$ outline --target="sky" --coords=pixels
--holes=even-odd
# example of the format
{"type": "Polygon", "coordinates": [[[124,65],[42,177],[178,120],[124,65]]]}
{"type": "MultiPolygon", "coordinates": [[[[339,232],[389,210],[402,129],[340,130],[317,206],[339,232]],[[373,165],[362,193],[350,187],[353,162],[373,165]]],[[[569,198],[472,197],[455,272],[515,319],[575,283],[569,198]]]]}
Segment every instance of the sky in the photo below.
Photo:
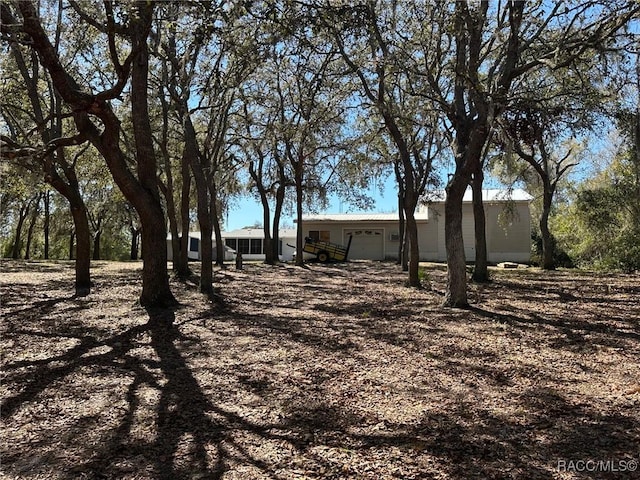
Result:
{"type": "MultiPolygon", "coordinates": [[[[262,207],[259,201],[253,197],[247,197],[236,200],[230,209],[227,217],[224,222],[224,227],[225,231],[229,231],[258,224],[262,225],[262,207]]],[[[388,213],[397,212],[397,195],[395,181],[392,176],[389,176],[382,192],[376,187],[369,189],[369,194],[375,199],[375,208],[366,211],[370,213],[388,213]]],[[[330,197],[330,204],[328,208],[317,213],[356,213],[364,211],[356,209],[343,202],[336,196],[330,197]]],[[[282,228],[295,226],[293,216],[283,214],[281,221],[282,228]]]]}
{"type": "MultiPolygon", "coordinates": [[[[385,189],[381,191],[377,186],[371,187],[368,192],[375,202],[374,208],[367,210],[357,209],[335,196],[330,197],[329,207],[314,213],[394,213],[398,212],[397,195],[397,186],[392,174],[390,173],[383,185],[385,189]]],[[[229,231],[262,224],[263,213],[261,204],[253,195],[236,199],[231,207],[227,216],[224,220],[224,230],[229,231]]],[[[295,228],[294,218],[295,212],[291,215],[283,214],[280,224],[282,228],[295,228]]],[[[484,188],[506,188],[489,174],[485,175],[484,188]]],[[[441,185],[445,185],[448,174],[444,171],[441,175],[441,185]]]]}

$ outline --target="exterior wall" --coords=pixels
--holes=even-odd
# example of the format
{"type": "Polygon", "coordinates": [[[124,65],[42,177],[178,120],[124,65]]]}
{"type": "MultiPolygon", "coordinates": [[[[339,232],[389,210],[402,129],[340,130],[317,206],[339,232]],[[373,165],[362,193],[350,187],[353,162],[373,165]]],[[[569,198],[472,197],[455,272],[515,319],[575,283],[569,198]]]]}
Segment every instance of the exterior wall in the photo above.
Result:
{"type": "MultiPolygon", "coordinates": [[[[190,236],[189,237],[188,258],[190,260],[201,260],[200,243],[200,238],[196,236],[190,236]],[[191,246],[195,246],[197,240],[197,250],[193,250],[191,246]]],[[[170,237],[167,241],[167,255],[168,261],[173,261],[173,251],[170,237]]],[[[233,260],[234,256],[231,252],[225,251],[225,261],[233,260]]],[[[214,240],[212,244],[213,252],[213,259],[215,262],[216,256],[216,244],[214,240]]]]}
{"type": "MultiPolygon", "coordinates": [[[[501,221],[501,217],[505,216],[505,202],[488,203],[484,204],[485,212],[488,261],[494,263],[505,261],[509,261],[526,263],[530,261],[530,253],[531,243],[530,236],[531,224],[529,206],[527,202],[518,202],[514,204],[514,215],[510,217],[506,216],[505,221],[501,221]]],[[[425,252],[424,259],[430,261],[446,261],[446,253],[444,223],[444,204],[438,204],[430,207],[434,219],[433,223],[437,223],[437,231],[438,247],[437,252],[425,252]]],[[[466,260],[472,263],[475,259],[475,236],[472,203],[463,203],[463,236],[466,260]]]]}
{"type": "Polygon", "coordinates": [[[504,204],[490,204],[485,206],[485,212],[487,220],[488,261],[493,262],[509,261],[526,263],[530,261],[531,239],[531,219],[528,204],[522,203],[516,203],[512,214],[506,213],[504,204]]]}
{"type": "MultiPolygon", "coordinates": [[[[166,239],[167,245],[167,257],[168,261],[173,261],[173,251],[171,243],[172,242],[171,238],[166,239]]],[[[200,260],[200,254],[199,249],[195,251],[190,249],[188,251],[188,256],[189,260],[200,260]]],[[[191,246],[192,239],[198,240],[198,248],[200,244],[199,242],[199,238],[189,236],[189,249],[191,246]]]]}
{"type": "MultiPolygon", "coordinates": [[[[398,221],[375,222],[373,221],[351,222],[309,221],[305,221],[303,227],[304,236],[309,236],[309,231],[329,231],[329,241],[346,246],[348,242],[348,233],[353,230],[371,231],[382,230],[382,252],[377,260],[398,259],[399,241],[394,237],[399,234],[398,221]]],[[[419,246],[422,260],[429,252],[436,253],[438,246],[438,240],[436,232],[430,221],[418,221],[419,246]]],[[[348,259],[356,259],[366,258],[358,255],[357,243],[358,237],[354,236],[348,259]]]]}
{"type": "MultiPolygon", "coordinates": [[[[530,234],[531,222],[528,202],[513,202],[513,215],[507,215],[505,202],[485,202],[487,237],[488,261],[494,263],[502,261],[510,261],[526,263],[530,261],[530,234]]],[[[356,222],[319,220],[317,221],[305,221],[303,230],[306,237],[310,230],[329,231],[329,241],[345,245],[349,242],[345,233],[351,230],[383,230],[383,253],[379,259],[396,259],[398,255],[399,242],[391,237],[398,234],[398,221],[360,221],[356,222]]],[[[429,206],[429,221],[418,221],[418,227],[420,258],[424,261],[446,262],[444,203],[435,203],[429,206]]],[[[463,205],[463,236],[466,260],[472,263],[475,259],[475,236],[472,204],[466,201],[463,205]]],[[[350,259],[359,259],[353,243],[349,256],[350,259]]]]}
{"type": "MultiPolygon", "coordinates": [[[[513,202],[513,215],[506,215],[505,202],[485,202],[488,257],[489,262],[509,261],[526,263],[530,261],[530,238],[531,222],[528,202],[513,202]]],[[[303,222],[303,235],[308,237],[311,230],[329,232],[329,242],[347,245],[349,231],[380,231],[381,235],[362,236],[362,245],[368,245],[368,250],[364,247],[362,257],[358,257],[357,236],[353,240],[348,259],[371,258],[370,252],[376,247],[379,237],[382,244],[375,260],[397,259],[399,247],[398,234],[398,220],[345,221],[325,220],[309,220],[303,222]]],[[[420,259],[424,261],[446,261],[444,225],[444,203],[434,203],[428,206],[429,220],[418,220],[418,228],[420,259]]],[[[474,262],[475,256],[474,223],[471,203],[465,202],[463,206],[463,237],[465,245],[465,254],[467,262],[474,262]]],[[[287,230],[287,236],[280,238],[282,242],[281,261],[292,261],[296,241],[295,236],[291,236],[292,230],[287,230]]],[[[232,238],[263,238],[260,230],[256,228],[255,232],[223,232],[223,239],[232,238]]],[[[264,260],[264,254],[242,254],[245,260],[264,260]]],[[[199,251],[189,251],[189,259],[200,259],[199,251]]],[[[167,251],[171,262],[172,250],[169,238],[167,242],[167,251]]]]}
{"type": "MultiPolygon", "coordinates": [[[[281,261],[291,261],[293,258],[293,253],[295,250],[295,246],[289,246],[291,245],[295,245],[295,238],[287,237],[280,237],[279,240],[282,244],[282,254],[279,256],[281,261]]],[[[232,231],[230,236],[225,235],[223,231],[223,239],[226,245],[227,239],[235,239],[236,241],[240,239],[246,240],[257,239],[263,239],[263,236],[242,237],[234,236],[232,231]]],[[[244,260],[264,260],[265,257],[264,253],[257,254],[243,253],[242,256],[244,260]]]]}

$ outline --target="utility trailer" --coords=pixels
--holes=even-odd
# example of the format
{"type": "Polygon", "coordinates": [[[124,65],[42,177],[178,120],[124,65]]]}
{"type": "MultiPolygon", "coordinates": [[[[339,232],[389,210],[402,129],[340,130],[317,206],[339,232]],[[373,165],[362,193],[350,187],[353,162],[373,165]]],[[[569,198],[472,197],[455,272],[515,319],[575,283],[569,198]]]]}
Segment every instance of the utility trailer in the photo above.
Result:
{"type": "Polygon", "coordinates": [[[318,261],[324,263],[331,261],[346,261],[349,251],[352,239],[352,236],[350,236],[346,247],[338,244],[324,241],[315,240],[309,237],[305,237],[305,243],[303,249],[304,252],[311,254],[315,254],[318,261]]]}

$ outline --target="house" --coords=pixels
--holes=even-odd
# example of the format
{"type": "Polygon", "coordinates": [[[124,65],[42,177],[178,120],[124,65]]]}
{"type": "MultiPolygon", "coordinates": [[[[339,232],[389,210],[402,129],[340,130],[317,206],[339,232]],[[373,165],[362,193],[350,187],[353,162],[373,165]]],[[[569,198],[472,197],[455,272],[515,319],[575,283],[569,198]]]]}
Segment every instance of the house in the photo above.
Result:
{"type": "MultiPolygon", "coordinates": [[[[226,246],[241,254],[245,260],[264,260],[264,230],[261,228],[243,228],[235,230],[222,232],[222,236],[226,246]]],[[[292,261],[295,248],[289,245],[295,245],[296,239],[296,229],[281,229],[279,232],[279,256],[282,261],[292,261]]]]}
{"type": "MultiPolygon", "coordinates": [[[[189,260],[201,260],[200,244],[201,240],[201,232],[189,232],[188,239],[188,256],[189,260]]],[[[172,237],[170,233],[167,237],[167,253],[168,261],[173,261],[173,251],[171,243],[172,237]]],[[[235,250],[225,247],[225,261],[233,261],[235,258],[235,250]]],[[[215,240],[213,240],[213,260],[215,261],[216,257],[215,240]]]]}
{"type": "MultiPolygon", "coordinates": [[[[348,259],[365,259],[380,260],[397,258],[399,249],[399,223],[397,214],[323,214],[302,216],[304,235],[312,238],[347,245],[349,236],[353,236],[348,259]]],[[[502,190],[483,190],[483,196],[486,220],[486,230],[488,261],[496,263],[501,261],[530,262],[531,236],[531,222],[529,206],[532,197],[523,190],[506,191],[502,190]]],[[[419,207],[415,215],[418,228],[420,259],[424,261],[446,261],[444,223],[444,194],[434,194],[427,204],[419,207]]],[[[463,234],[466,259],[472,261],[475,257],[475,240],[471,190],[469,189],[463,198],[463,234]]]]}
{"type": "MultiPolygon", "coordinates": [[[[357,214],[320,214],[302,216],[303,236],[319,240],[348,245],[350,235],[352,239],[348,259],[363,259],[378,260],[397,259],[400,239],[398,214],[363,213],[357,214]]],[[[518,189],[513,191],[495,190],[483,190],[483,196],[485,213],[488,261],[494,263],[506,261],[526,263],[530,262],[531,239],[530,194],[518,189]]],[[[415,215],[418,229],[420,260],[446,262],[444,223],[444,194],[435,192],[426,204],[419,207],[415,215]]],[[[230,258],[225,253],[225,260],[232,260],[235,252],[242,253],[245,260],[264,260],[263,242],[264,233],[262,228],[244,228],[221,233],[230,258]]],[[[463,235],[466,260],[473,261],[475,257],[475,237],[471,189],[463,197],[463,235]]],[[[292,261],[295,251],[296,229],[281,229],[279,237],[279,254],[282,261],[292,261]]],[[[190,232],[189,237],[189,258],[199,259],[199,232],[190,232]]],[[[169,259],[171,259],[170,239],[168,240],[169,259]]]]}
{"type": "MultiPolygon", "coordinates": [[[[264,260],[264,231],[260,228],[244,228],[231,231],[222,231],[222,238],[225,244],[225,261],[231,261],[235,259],[236,253],[241,253],[244,260],[264,260]]],[[[279,256],[282,261],[289,261],[293,259],[293,255],[295,248],[288,245],[295,245],[296,237],[296,230],[292,229],[281,229],[279,235],[279,256]]],[[[189,232],[188,258],[192,260],[201,260],[200,250],[201,232],[189,232]]],[[[167,246],[168,260],[172,262],[171,234],[167,238],[167,246]]],[[[214,261],[215,259],[215,239],[214,242],[214,261]]]]}

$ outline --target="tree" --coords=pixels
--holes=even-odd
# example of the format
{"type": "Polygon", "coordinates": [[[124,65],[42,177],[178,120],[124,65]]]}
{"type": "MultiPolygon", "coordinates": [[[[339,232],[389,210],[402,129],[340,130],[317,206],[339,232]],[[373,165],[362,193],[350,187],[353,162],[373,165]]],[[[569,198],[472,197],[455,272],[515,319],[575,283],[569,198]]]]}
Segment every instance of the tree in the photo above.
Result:
{"type": "MultiPolygon", "coordinates": [[[[38,53],[40,63],[49,72],[53,84],[68,108],[78,134],[56,142],[57,146],[81,143],[88,140],[103,156],[116,183],[138,213],[142,224],[142,238],[144,251],[143,284],[140,303],[148,308],[175,305],[175,299],[170,289],[167,271],[166,233],[165,218],[159,196],[156,159],[149,117],[148,94],[149,52],[147,41],[152,26],[153,2],[137,2],[122,4],[105,3],[104,15],[100,16],[97,11],[89,15],[74,2],[73,7],[84,28],[91,29],[108,49],[106,61],[111,62],[115,77],[110,87],[94,93],[90,85],[81,85],[74,75],[81,66],[76,62],[68,66],[60,60],[59,50],[52,43],[43,25],[43,20],[34,4],[28,0],[16,3],[18,19],[7,4],[2,3],[3,32],[20,32],[28,37],[29,46],[38,53]],[[121,146],[122,133],[121,122],[110,103],[121,95],[130,78],[131,117],[136,158],[128,158],[121,146]],[[119,43],[122,39],[129,41],[130,51],[121,62],[119,43]],[[135,164],[135,174],[129,166],[135,164]]],[[[93,47],[93,53],[101,54],[97,42],[93,47]]]]}
{"type": "Polygon", "coordinates": [[[420,287],[418,234],[414,211],[425,192],[428,182],[432,180],[432,163],[441,151],[440,120],[437,112],[422,94],[424,79],[418,74],[415,59],[424,59],[428,53],[420,48],[419,44],[410,42],[408,32],[419,35],[422,29],[419,19],[424,12],[412,2],[401,5],[396,2],[391,8],[384,8],[384,4],[369,2],[352,10],[345,10],[340,6],[328,13],[337,13],[344,23],[335,25],[335,15],[329,15],[325,26],[330,30],[343,59],[356,79],[359,92],[367,106],[380,118],[385,130],[394,144],[397,152],[394,156],[394,170],[399,188],[399,204],[401,208],[401,223],[406,224],[401,233],[403,238],[409,241],[409,285],[420,287]],[[349,24],[357,26],[344,28],[349,24]]]}
{"type": "Polygon", "coordinates": [[[612,153],[607,166],[585,181],[576,189],[574,202],[566,213],[557,217],[554,222],[560,233],[560,240],[578,263],[594,265],[598,267],[632,272],[640,269],[640,95],[640,55],[635,51],[635,61],[627,62],[635,68],[629,74],[627,85],[621,88],[622,95],[617,95],[613,112],[618,125],[619,141],[612,153]]]}
{"type": "Polygon", "coordinates": [[[465,259],[462,231],[462,199],[473,175],[480,171],[483,154],[497,120],[502,115],[513,98],[513,81],[545,67],[555,71],[561,71],[574,62],[578,62],[609,42],[640,10],[639,6],[633,2],[610,2],[594,5],[590,2],[576,2],[549,6],[542,3],[508,2],[491,6],[489,1],[471,2],[460,1],[452,7],[443,4],[433,10],[432,30],[439,34],[431,36],[431,55],[424,72],[430,84],[433,98],[446,115],[452,131],[452,146],[455,162],[455,169],[446,187],[445,216],[445,236],[448,270],[444,306],[468,307],[465,259]],[[448,79],[444,82],[435,76],[436,72],[448,79]]]}
{"type": "MultiPolygon", "coordinates": [[[[78,154],[74,155],[72,161],[68,160],[69,149],[63,146],[57,147],[56,140],[63,137],[66,130],[62,99],[54,90],[50,79],[40,67],[34,52],[27,54],[15,35],[8,35],[14,66],[22,80],[20,89],[15,85],[5,84],[5,88],[13,88],[13,93],[5,91],[2,114],[13,138],[4,140],[12,145],[2,153],[32,171],[42,172],[45,181],[68,200],[73,220],[77,241],[75,269],[75,291],[78,296],[90,294],[90,237],[87,210],[81,194],[76,168],[78,154]],[[30,145],[33,137],[29,132],[33,129],[38,130],[40,143],[36,145],[30,145]],[[25,98],[24,102],[30,107],[17,103],[12,103],[9,99],[25,98]],[[45,89],[40,88],[42,84],[46,85],[45,89]]],[[[45,257],[48,257],[48,223],[45,221],[45,257]]],[[[12,17],[3,5],[2,12],[3,22],[11,21],[12,17]]],[[[56,24],[56,39],[60,38],[61,20],[59,17],[56,24]]],[[[58,51],[60,42],[56,41],[54,48],[58,51]]],[[[13,30],[9,25],[6,29],[12,34],[13,30]]]]}
{"type": "MultiPolygon", "coordinates": [[[[290,34],[274,43],[271,57],[268,66],[271,70],[271,89],[275,94],[272,101],[277,114],[274,119],[275,134],[280,141],[282,156],[289,165],[294,186],[297,224],[296,252],[303,252],[303,231],[302,218],[304,206],[322,203],[326,200],[331,175],[344,144],[344,131],[341,127],[345,121],[346,111],[341,83],[337,70],[340,66],[339,59],[331,45],[314,38],[302,21],[310,13],[304,9],[293,13],[285,20],[298,27],[290,34]]],[[[296,257],[296,265],[303,266],[303,256],[299,253],[296,257]]]]}

